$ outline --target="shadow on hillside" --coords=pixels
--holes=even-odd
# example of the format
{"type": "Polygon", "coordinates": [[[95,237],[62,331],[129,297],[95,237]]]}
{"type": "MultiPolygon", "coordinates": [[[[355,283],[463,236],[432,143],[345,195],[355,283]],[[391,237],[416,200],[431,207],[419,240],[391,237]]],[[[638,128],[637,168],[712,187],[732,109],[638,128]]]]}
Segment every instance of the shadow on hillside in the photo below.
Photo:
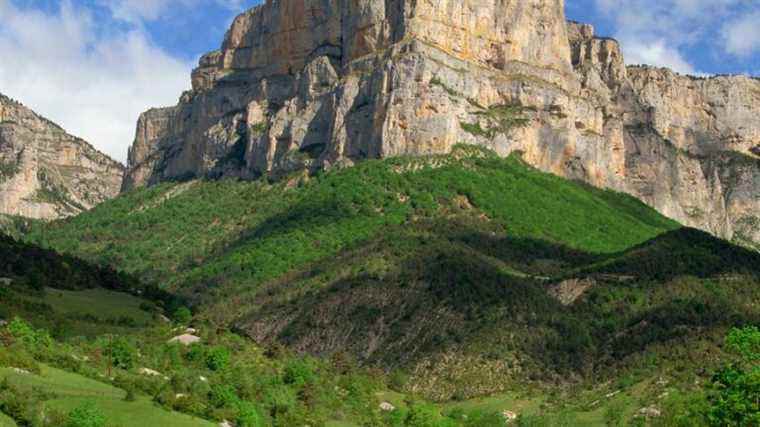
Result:
{"type": "Polygon", "coordinates": [[[162,301],[168,308],[186,303],[181,298],[162,289],[154,283],[146,282],[132,274],[117,270],[110,266],[96,264],[68,254],[61,254],[56,251],[21,241],[0,233],[0,277],[12,279],[14,286],[26,288],[30,291],[39,291],[46,287],[64,290],[104,289],[132,294],[153,301],[162,301]]]}
{"type": "Polygon", "coordinates": [[[699,230],[684,227],[663,234],[642,244],[620,253],[612,255],[602,262],[588,266],[582,269],[579,274],[605,273],[627,275],[657,281],[664,281],[685,275],[706,278],[736,274],[760,277],[760,253],[737,246],[699,230]]]}
{"type": "Polygon", "coordinates": [[[538,240],[509,238],[470,228],[465,224],[432,224],[423,237],[405,233],[404,227],[279,280],[267,284],[257,299],[259,309],[242,321],[242,329],[258,341],[282,343],[296,350],[324,355],[346,351],[367,362],[386,366],[411,365],[425,357],[450,351],[473,352],[499,357],[516,350],[538,362],[543,372],[587,372],[606,369],[657,344],[709,335],[715,328],[760,321],[760,315],[743,306],[758,295],[757,282],[752,279],[760,265],[757,255],[695,230],[683,229],[668,233],[632,249],[600,260],[600,256],[584,253],[538,240]],[[528,276],[521,277],[504,270],[504,264],[523,268],[528,273],[546,272],[563,275],[574,272],[580,276],[603,273],[631,275],[634,279],[624,284],[626,300],[618,300],[620,283],[599,281],[588,297],[571,306],[563,306],[546,292],[551,282],[528,276]],[[381,275],[354,267],[351,274],[338,273],[361,264],[366,258],[385,253],[390,242],[408,238],[403,247],[414,249],[400,256],[389,252],[386,259],[393,267],[381,275]],[[742,279],[725,286],[733,291],[716,296],[701,278],[749,274],[742,279]],[[685,289],[671,286],[668,281],[679,276],[691,276],[685,289]],[[643,286],[655,280],[660,287],[643,286]],[[536,268],[535,259],[544,260],[536,268]]]}

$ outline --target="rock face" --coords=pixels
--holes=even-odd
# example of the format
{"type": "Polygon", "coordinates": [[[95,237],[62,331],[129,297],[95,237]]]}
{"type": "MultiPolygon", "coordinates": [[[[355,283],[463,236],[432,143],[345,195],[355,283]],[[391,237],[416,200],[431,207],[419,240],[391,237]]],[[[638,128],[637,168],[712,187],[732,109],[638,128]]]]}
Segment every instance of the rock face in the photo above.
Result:
{"type": "Polygon", "coordinates": [[[104,155],[82,140],[67,134],[63,129],[20,104],[0,94],[0,214],[14,215],[47,220],[73,215],[90,208],[103,201],[118,195],[124,169],[122,165],[104,155]]]}
{"type": "Polygon", "coordinates": [[[220,50],[205,55],[192,76],[193,89],[183,95],[177,107],[149,111],[140,118],[122,189],[126,190],[167,180],[204,176],[275,177],[295,171],[345,166],[366,158],[448,152],[456,143],[480,144],[504,156],[519,150],[526,161],[543,170],[598,186],[628,192],[682,223],[750,244],[760,241],[760,156],[760,81],[744,77],[694,78],[651,67],[626,67],[617,41],[596,37],[591,26],[565,21],[563,0],[432,0],[414,1],[281,0],[268,2],[243,14],[234,21],[220,50]]]}

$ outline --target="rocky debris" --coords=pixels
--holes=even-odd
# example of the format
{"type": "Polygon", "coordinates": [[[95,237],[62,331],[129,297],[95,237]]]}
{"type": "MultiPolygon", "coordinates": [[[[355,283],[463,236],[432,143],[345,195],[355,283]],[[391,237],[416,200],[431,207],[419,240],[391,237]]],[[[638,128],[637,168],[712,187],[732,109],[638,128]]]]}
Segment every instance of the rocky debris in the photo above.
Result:
{"type": "Polygon", "coordinates": [[[507,410],[506,410],[502,412],[503,419],[504,418],[507,423],[510,423],[517,420],[518,416],[518,414],[514,412],[507,410]]]}
{"type": "Polygon", "coordinates": [[[60,127],[17,102],[0,94],[0,213],[48,220],[75,215],[119,194],[124,170],[123,166],[97,150],[85,141],[68,134],[60,127]]]}
{"type": "Polygon", "coordinates": [[[223,420],[223,421],[219,423],[219,427],[234,427],[234,425],[228,421],[227,420],[223,420]]]}
{"type": "Polygon", "coordinates": [[[728,239],[740,237],[742,242],[760,242],[760,227],[755,227],[760,209],[760,162],[755,155],[760,147],[760,80],[740,76],[697,78],[654,67],[626,67],[618,41],[596,36],[592,26],[564,21],[564,0],[525,0],[518,2],[487,0],[395,1],[271,0],[236,17],[220,49],[203,56],[192,76],[193,89],[183,94],[177,106],[151,110],[141,115],[123,184],[124,191],[168,180],[228,176],[240,178],[279,177],[298,170],[315,170],[346,166],[367,158],[448,153],[458,143],[482,145],[504,156],[520,151],[525,161],[544,171],[633,195],[671,218],[728,239]]]}
{"type": "Polygon", "coordinates": [[[569,306],[576,302],[587,290],[596,285],[595,279],[589,278],[580,279],[576,278],[566,280],[554,285],[549,288],[549,295],[556,299],[564,306],[569,306]]]}
{"type": "Polygon", "coordinates": [[[10,369],[15,373],[22,375],[30,375],[31,373],[30,371],[23,369],[14,367],[10,369]]]}
{"type": "Polygon", "coordinates": [[[395,410],[396,409],[394,405],[388,402],[381,402],[379,406],[380,410],[387,412],[390,412],[395,410]]]}
{"type": "Polygon", "coordinates": [[[657,418],[661,416],[661,410],[654,406],[648,406],[650,407],[641,408],[638,412],[636,417],[653,418],[657,418]]]}
{"type": "Polygon", "coordinates": [[[8,278],[0,278],[0,286],[8,286],[12,285],[13,281],[12,279],[8,278]]]}
{"type": "Polygon", "coordinates": [[[160,377],[166,380],[170,379],[169,378],[159,372],[152,369],[143,367],[138,370],[138,374],[148,376],[156,377],[160,377]]]}
{"type": "Polygon", "coordinates": [[[172,338],[167,342],[171,344],[174,343],[178,343],[187,346],[201,341],[201,338],[197,336],[189,334],[184,334],[172,338]]]}

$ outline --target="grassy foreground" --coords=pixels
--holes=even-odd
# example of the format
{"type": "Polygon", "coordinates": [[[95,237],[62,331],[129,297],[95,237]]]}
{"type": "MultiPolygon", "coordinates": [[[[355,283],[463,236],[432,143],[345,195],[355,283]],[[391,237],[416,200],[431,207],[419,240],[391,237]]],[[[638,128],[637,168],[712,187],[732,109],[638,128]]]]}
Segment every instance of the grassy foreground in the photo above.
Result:
{"type": "Polygon", "coordinates": [[[87,402],[92,402],[98,407],[113,426],[130,426],[134,425],[191,427],[214,426],[211,422],[166,410],[154,404],[149,398],[141,397],[131,402],[125,401],[125,391],[104,383],[87,378],[80,375],[41,365],[40,374],[26,373],[19,373],[7,368],[0,368],[0,381],[4,381],[20,390],[48,394],[50,399],[42,401],[43,407],[42,411],[49,410],[67,413],[87,402]]]}

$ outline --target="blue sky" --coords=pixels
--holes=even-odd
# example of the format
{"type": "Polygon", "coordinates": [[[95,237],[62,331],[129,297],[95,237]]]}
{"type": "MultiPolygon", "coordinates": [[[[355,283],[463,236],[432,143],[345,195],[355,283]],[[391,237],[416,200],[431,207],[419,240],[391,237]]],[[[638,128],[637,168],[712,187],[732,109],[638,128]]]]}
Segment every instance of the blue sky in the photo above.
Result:
{"type": "MultiPolygon", "coordinates": [[[[118,160],[124,161],[139,113],[150,107],[175,104],[182,91],[189,88],[190,72],[200,55],[220,46],[224,33],[235,15],[257,4],[261,0],[0,0],[0,89],[0,93],[13,97],[60,124],[70,132],[86,139],[118,160]]],[[[594,24],[599,35],[620,39],[628,63],[645,63],[670,67],[680,72],[697,74],[742,73],[760,75],[760,0],[566,0],[567,18],[594,24]]]]}

